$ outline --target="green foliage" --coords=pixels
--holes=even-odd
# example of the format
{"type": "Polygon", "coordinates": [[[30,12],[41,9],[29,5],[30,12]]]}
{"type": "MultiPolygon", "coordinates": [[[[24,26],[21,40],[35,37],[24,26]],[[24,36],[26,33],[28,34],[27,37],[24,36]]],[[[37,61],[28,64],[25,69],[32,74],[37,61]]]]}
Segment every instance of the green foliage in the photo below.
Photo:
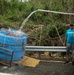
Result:
{"type": "MultiPolygon", "coordinates": [[[[39,9],[50,10],[50,9],[54,11],[64,12],[74,12],[74,0],[70,0],[70,2],[69,4],[68,0],[52,0],[52,4],[51,5],[50,0],[31,0],[28,2],[18,2],[18,0],[9,0],[11,1],[4,0],[0,0],[0,20],[1,24],[0,24],[1,26],[0,27],[6,27],[4,28],[8,27],[6,28],[11,27],[15,28],[18,26],[13,22],[19,22],[21,23],[20,26],[24,20],[32,11],[39,9]],[[70,4],[70,6],[68,5],[70,4]],[[70,11],[69,10],[70,8],[70,11]]],[[[69,19],[68,21],[69,17],[68,16],[57,14],[53,14],[45,12],[37,12],[33,14],[29,19],[28,23],[26,23],[26,26],[25,24],[24,29],[27,29],[28,27],[28,30],[32,28],[33,25],[44,25],[42,32],[42,36],[41,39],[42,41],[46,40],[49,41],[50,39],[51,38],[58,37],[57,32],[55,28],[56,26],[58,30],[60,35],[64,34],[66,30],[66,23],[69,23],[69,19]]],[[[40,32],[38,32],[38,36],[40,36],[40,32]]],[[[36,42],[38,43],[39,41],[37,40],[36,42]]],[[[72,21],[73,23],[73,18],[72,21]]]]}
{"type": "Polygon", "coordinates": [[[0,21],[3,21],[3,17],[4,16],[0,15],[0,21]]]}
{"type": "Polygon", "coordinates": [[[58,31],[60,35],[62,35],[65,34],[66,28],[65,24],[62,23],[61,21],[58,22],[58,21],[55,22],[55,24],[53,23],[53,24],[48,25],[48,27],[47,27],[47,32],[48,32],[48,34],[51,38],[58,37],[56,29],[57,28],[58,31]],[[55,27],[57,27],[55,28],[55,27]]]}
{"type": "Polygon", "coordinates": [[[9,28],[10,27],[15,28],[16,27],[15,23],[14,23],[7,21],[3,21],[3,24],[2,24],[4,28],[9,28]]]}

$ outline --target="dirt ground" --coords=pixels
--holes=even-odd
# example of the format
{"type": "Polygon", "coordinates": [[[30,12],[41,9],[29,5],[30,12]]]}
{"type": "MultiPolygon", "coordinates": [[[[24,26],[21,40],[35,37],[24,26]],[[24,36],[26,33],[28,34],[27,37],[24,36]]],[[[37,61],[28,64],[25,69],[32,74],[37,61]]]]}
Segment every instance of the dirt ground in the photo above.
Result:
{"type": "Polygon", "coordinates": [[[63,63],[65,62],[51,62],[48,60],[44,60],[46,61],[40,61],[40,62],[35,68],[31,67],[24,66],[12,64],[12,66],[11,67],[7,67],[3,65],[0,64],[0,72],[3,73],[7,73],[15,75],[74,75],[74,67],[71,63],[65,64],[63,63]]]}

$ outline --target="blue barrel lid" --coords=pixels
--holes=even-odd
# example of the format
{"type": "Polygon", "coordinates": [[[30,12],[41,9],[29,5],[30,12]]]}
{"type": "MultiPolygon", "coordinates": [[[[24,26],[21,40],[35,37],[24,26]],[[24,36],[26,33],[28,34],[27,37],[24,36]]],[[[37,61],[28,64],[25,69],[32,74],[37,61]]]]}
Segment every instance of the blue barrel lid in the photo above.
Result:
{"type": "Polygon", "coordinates": [[[21,31],[13,29],[8,28],[10,29],[1,28],[0,30],[0,34],[1,34],[14,37],[17,38],[27,37],[25,33],[21,31]]]}

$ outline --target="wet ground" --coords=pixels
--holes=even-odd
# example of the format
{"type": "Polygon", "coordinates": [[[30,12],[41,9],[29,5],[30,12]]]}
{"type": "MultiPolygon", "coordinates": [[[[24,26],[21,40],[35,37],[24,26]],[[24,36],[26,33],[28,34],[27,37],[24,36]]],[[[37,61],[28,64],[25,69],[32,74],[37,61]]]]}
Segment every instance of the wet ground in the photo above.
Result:
{"type": "Polygon", "coordinates": [[[35,68],[24,66],[18,65],[14,65],[14,63],[11,67],[7,67],[5,66],[0,64],[0,72],[3,73],[7,73],[15,75],[74,75],[74,67],[71,63],[67,64],[64,64],[64,62],[51,62],[47,60],[43,61],[41,61],[35,68]]]}

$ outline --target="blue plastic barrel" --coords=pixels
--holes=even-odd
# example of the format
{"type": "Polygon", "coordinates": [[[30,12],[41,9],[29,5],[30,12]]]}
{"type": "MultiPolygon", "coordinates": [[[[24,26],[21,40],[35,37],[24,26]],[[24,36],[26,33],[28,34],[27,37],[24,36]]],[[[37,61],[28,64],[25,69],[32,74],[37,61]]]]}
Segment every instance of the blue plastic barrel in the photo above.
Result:
{"type": "MultiPolygon", "coordinates": [[[[14,51],[13,59],[12,60],[15,61],[20,60],[24,57],[25,53],[26,44],[27,40],[27,35],[26,37],[25,33],[19,32],[21,33],[17,33],[17,30],[9,29],[11,30],[5,30],[3,27],[0,31],[0,46],[8,49],[14,51]],[[5,45],[6,45],[6,46],[5,47],[5,45]]],[[[0,58],[7,60],[11,60],[10,59],[11,58],[3,54],[0,54],[0,58]]],[[[8,52],[2,49],[0,49],[0,53],[2,50],[2,52],[6,52],[6,53],[8,52]]]]}

